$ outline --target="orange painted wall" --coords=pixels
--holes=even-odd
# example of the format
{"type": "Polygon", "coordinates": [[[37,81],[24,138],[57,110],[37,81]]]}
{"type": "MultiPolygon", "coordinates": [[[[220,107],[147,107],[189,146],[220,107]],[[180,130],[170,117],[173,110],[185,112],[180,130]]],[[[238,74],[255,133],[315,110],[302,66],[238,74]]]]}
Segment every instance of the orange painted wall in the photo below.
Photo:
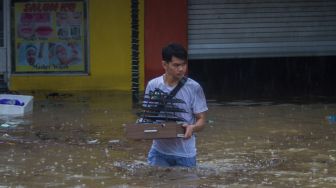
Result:
{"type": "Polygon", "coordinates": [[[145,63],[145,85],[152,78],[158,76],[164,72],[161,63],[161,51],[162,47],[171,42],[176,42],[180,43],[187,48],[187,25],[188,15],[187,0],[145,0],[145,10],[144,17],[145,21],[144,26],[145,33],[144,33],[145,63]]]}

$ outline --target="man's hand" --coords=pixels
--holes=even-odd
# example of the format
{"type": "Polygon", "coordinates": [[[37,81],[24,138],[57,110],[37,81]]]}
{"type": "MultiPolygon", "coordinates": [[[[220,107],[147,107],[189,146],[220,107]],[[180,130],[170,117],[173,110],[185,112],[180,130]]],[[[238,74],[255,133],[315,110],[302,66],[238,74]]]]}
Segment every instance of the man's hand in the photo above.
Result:
{"type": "Polygon", "coordinates": [[[185,125],[181,125],[185,128],[185,133],[184,138],[188,139],[189,138],[192,136],[193,132],[194,125],[183,124],[185,125]]]}
{"type": "Polygon", "coordinates": [[[185,124],[182,126],[186,128],[185,133],[184,138],[188,139],[189,138],[192,136],[193,132],[196,132],[202,130],[205,124],[205,112],[203,112],[201,113],[195,114],[196,118],[196,120],[195,124],[191,125],[185,124]]]}

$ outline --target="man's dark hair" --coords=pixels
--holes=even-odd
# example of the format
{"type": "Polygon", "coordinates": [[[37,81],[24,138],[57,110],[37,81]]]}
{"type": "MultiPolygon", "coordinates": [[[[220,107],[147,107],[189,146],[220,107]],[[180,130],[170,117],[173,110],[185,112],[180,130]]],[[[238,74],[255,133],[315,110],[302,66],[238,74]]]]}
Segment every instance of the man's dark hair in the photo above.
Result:
{"type": "Polygon", "coordinates": [[[175,56],[175,57],[183,60],[187,60],[187,52],[185,48],[181,45],[177,43],[170,43],[162,49],[162,60],[168,62],[166,63],[171,62],[173,56],[175,56]]]}

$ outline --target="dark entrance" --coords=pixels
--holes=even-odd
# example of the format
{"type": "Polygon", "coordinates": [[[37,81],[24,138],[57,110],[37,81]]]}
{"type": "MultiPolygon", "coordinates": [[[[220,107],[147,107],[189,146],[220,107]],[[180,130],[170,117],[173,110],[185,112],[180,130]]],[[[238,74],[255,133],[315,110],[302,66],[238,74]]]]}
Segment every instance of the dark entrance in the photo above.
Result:
{"type": "Polygon", "coordinates": [[[202,60],[189,60],[189,76],[198,81],[203,87],[208,99],[224,100],[228,98],[235,99],[276,99],[297,98],[328,98],[336,96],[336,56],[331,56],[327,57],[297,57],[275,58],[234,59],[202,60]]]}

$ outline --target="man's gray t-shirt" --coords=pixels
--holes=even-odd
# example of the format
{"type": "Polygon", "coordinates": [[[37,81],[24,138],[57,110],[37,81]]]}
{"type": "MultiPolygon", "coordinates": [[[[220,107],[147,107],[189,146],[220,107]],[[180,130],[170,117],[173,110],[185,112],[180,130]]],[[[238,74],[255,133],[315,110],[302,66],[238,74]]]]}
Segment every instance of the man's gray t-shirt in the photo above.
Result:
{"type": "MultiPolygon", "coordinates": [[[[187,111],[187,113],[177,113],[177,116],[184,118],[187,121],[183,123],[191,125],[195,123],[196,119],[194,114],[197,114],[208,110],[204,93],[200,85],[195,81],[189,78],[184,85],[177,93],[175,97],[184,101],[185,101],[185,104],[181,103],[175,105],[178,107],[183,109],[187,111]]],[[[153,140],[152,148],[153,148],[161,153],[168,155],[172,155],[184,157],[192,157],[196,156],[196,152],[195,135],[188,139],[182,138],[160,139],[153,140]]],[[[153,91],[157,88],[169,94],[174,88],[167,85],[164,82],[163,76],[160,76],[151,80],[148,84],[146,89],[145,94],[149,94],[150,91],[153,91]]]]}

